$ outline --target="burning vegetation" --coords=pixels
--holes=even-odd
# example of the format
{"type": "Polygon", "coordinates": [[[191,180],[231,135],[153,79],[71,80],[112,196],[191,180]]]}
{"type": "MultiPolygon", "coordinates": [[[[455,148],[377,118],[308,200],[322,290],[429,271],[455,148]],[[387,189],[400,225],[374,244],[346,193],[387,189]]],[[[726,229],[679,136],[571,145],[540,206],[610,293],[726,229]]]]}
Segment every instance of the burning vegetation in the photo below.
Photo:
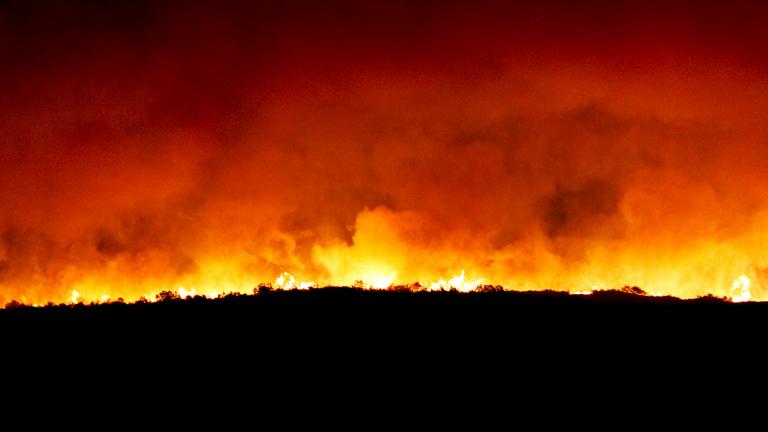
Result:
{"type": "MultiPolygon", "coordinates": [[[[530,295],[537,292],[508,291],[499,285],[483,284],[483,280],[479,279],[472,282],[465,281],[463,270],[461,274],[447,281],[443,280],[429,284],[421,282],[401,285],[396,285],[390,280],[388,285],[382,286],[376,280],[370,283],[360,280],[348,287],[319,287],[313,282],[298,282],[290,273],[281,273],[273,283],[261,283],[250,291],[239,291],[198,293],[195,289],[189,290],[181,287],[177,290],[163,290],[151,297],[143,296],[130,303],[137,304],[190,300],[212,300],[254,295],[268,295],[275,292],[298,292],[310,290],[333,290],[344,289],[362,292],[437,293],[476,294],[505,293],[516,295],[530,295]]],[[[637,286],[626,286],[620,289],[579,291],[571,293],[559,291],[547,290],[543,297],[552,297],[573,295],[578,296],[594,296],[598,302],[608,302],[615,301],[619,303],[633,302],[662,304],[683,302],[681,299],[671,296],[651,295],[637,286]],[[651,298],[645,301],[640,298],[651,298]]],[[[96,299],[83,298],[78,291],[73,291],[68,300],[62,303],[49,302],[44,305],[28,304],[14,300],[5,305],[5,309],[17,309],[21,308],[81,306],[86,305],[94,306],[108,304],[125,304],[126,300],[121,297],[113,299],[108,293],[96,299]]],[[[732,303],[749,302],[752,298],[749,290],[750,280],[744,276],[740,276],[733,284],[731,297],[719,297],[709,294],[694,299],[693,303],[709,302],[732,303]]]]}

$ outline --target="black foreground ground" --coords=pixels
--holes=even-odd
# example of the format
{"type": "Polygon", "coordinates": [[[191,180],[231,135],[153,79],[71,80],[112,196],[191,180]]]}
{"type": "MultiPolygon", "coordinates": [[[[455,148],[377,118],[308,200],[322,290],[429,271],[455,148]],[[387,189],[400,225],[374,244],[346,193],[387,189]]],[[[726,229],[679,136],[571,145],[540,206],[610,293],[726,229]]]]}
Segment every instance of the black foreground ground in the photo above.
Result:
{"type": "MultiPolygon", "coordinates": [[[[484,293],[368,291],[348,288],[327,288],[304,291],[279,291],[211,300],[199,298],[152,303],[63,306],[0,310],[4,362],[7,378],[71,377],[73,383],[84,377],[102,383],[111,392],[124,386],[144,386],[125,379],[126,373],[155,389],[169,381],[193,387],[204,381],[236,386],[249,381],[243,391],[262,394],[267,385],[289,398],[301,397],[310,386],[314,400],[324,399],[341,386],[364,394],[379,393],[378,388],[397,393],[425,387],[456,393],[456,385],[500,386],[496,391],[512,395],[523,382],[546,398],[557,397],[550,389],[578,380],[577,392],[587,392],[597,381],[609,382],[614,390],[626,395],[640,388],[658,393],[657,384],[671,385],[683,378],[692,382],[744,382],[742,378],[764,366],[764,335],[768,326],[768,303],[731,303],[712,297],[688,301],[667,297],[651,297],[612,291],[579,296],[556,292],[488,292],[484,293]]],[[[480,397],[462,392],[462,397],[480,397]]]]}
{"type": "Polygon", "coordinates": [[[67,337],[74,340],[136,336],[160,340],[191,339],[208,337],[247,336],[246,340],[263,341],[288,335],[298,339],[318,336],[341,339],[380,335],[387,335],[427,341],[451,338],[500,336],[508,340],[543,337],[559,339],[576,338],[599,338],[617,335],[679,340],[703,338],[738,338],[758,328],[768,328],[768,303],[757,302],[736,304],[712,297],[684,300],[671,297],[653,297],[617,291],[597,292],[591,295],[571,295],[560,292],[403,292],[346,288],[322,288],[307,290],[272,291],[254,295],[233,295],[213,300],[204,298],[175,299],[152,303],[57,306],[40,308],[22,307],[0,310],[0,325],[6,337],[67,337]]]}

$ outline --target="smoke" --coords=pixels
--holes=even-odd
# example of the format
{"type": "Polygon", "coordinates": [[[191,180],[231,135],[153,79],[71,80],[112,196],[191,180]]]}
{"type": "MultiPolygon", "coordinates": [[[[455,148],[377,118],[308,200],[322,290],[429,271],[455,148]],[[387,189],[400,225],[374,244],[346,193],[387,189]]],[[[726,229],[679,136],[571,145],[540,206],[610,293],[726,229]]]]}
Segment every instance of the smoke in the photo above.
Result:
{"type": "Polygon", "coordinates": [[[586,289],[638,285],[651,292],[690,296],[712,292],[726,296],[735,277],[749,274],[758,297],[765,282],[768,202],[765,57],[768,35],[761,24],[768,11],[760,2],[655,3],[591,2],[578,8],[562,1],[537,6],[455,2],[373,5],[368,2],[337,2],[323,6],[299,2],[113,2],[4,2],[0,12],[0,300],[63,301],[74,288],[94,300],[105,294],[132,298],[182,286],[204,291],[246,290],[285,271],[323,285],[387,278],[404,283],[454,277],[464,268],[468,277],[520,289],[586,289]]]}

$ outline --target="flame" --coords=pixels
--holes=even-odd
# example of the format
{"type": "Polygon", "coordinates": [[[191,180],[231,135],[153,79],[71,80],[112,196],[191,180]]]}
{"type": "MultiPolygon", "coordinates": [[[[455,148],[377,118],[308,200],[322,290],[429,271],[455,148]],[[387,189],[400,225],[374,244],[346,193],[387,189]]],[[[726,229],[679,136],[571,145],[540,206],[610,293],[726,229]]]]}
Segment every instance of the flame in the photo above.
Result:
{"type": "MultiPolygon", "coordinates": [[[[428,287],[428,290],[435,291],[456,290],[462,292],[471,292],[484,284],[486,278],[467,279],[466,272],[463,268],[456,276],[447,279],[441,278],[432,283],[419,282],[417,286],[428,287]]],[[[747,302],[753,300],[753,282],[747,275],[740,275],[731,282],[729,290],[730,298],[733,302],[747,302]]],[[[398,275],[394,272],[384,276],[371,270],[369,278],[358,280],[359,286],[371,289],[384,289],[396,285],[398,275]]],[[[273,285],[279,289],[307,289],[319,286],[316,282],[298,281],[296,277],[288,272],[282,272],[276,278],[273,285]]],[[[92,300],[98,303],[108,303],[112,297],[109,293],[91,297],[87,293],[95,289],[82,286],[78,289],[72,290],[66,300],[70,305],[92,300]]],[[[183,299],[191,298],[198,295],[198,289],[179,286],[176,290],[179,297],[183,299]]],[[[591,289],[571,291],[572,295],[590,295],[602,289],[597,285],[591,284],[591,289]]],[[[208,290],[204,297],[211,299],[218,298],[222,292],[217,290],[208,290]]],[[[149,292],[141,296],[147,301],[154,302],[156,293],[149,292]]],[[[231,293],[250,293],[254,290],[243,288],[225,291],[231,293]]],[[[657,296],[667,295],[656,291],[651,291],[648,295],[657,296]]],[[[26,297],[22,297],[23,302],[26,303],[26,297]]]]}
{"type": "Polygon", "coordinates": [[[197,295],[197,291],[194,289],[188,290],[183,287],[179,287],[178,292],[179,296],[183,299],[187,298],[194,297],[197,295]]]}
{"type": "Polygon", "coordinates": [[[751,282],[749,278],[745,275],[741,275],[733,281],[731,289],[732,302],[747,302],[752,299],[752,295],[750,289],[751,282]]]}
{"type": "Polygon", "coordinates": [[[305,281],[297,282],[296,278],[291,274],[287,272],[282,272],[276,279],[274,283],[275,287],[279,289],[297,289],[304,290],[317,286],[314,282],[305,281]]]}
{"type": "Polygon", "coordinates": [[[296,285],[296,281],[294,277],[290,273],[284,272],[279,275],[275,281],[275,286],[280,289],[293,289],[296,285]]]}
{"type": "Polygon", "coordinates": [[[379,289],[385,289],[393,285],[396,275],[394,272],[393,274],[386,276],[377,276],[373,277],[371,281],[368,285],[370,288],[379,289]]]}
{"type": "Polygon", "coordinates": [[[478,279],[471,281],[465,281],[465,272],[463,269],[460,274],[446,281],[442,279],[430,285],[431,290],[442,290],[455,289],[462,292],[468,292],[473,290],[482,285],[485,279],[478,279]]]}

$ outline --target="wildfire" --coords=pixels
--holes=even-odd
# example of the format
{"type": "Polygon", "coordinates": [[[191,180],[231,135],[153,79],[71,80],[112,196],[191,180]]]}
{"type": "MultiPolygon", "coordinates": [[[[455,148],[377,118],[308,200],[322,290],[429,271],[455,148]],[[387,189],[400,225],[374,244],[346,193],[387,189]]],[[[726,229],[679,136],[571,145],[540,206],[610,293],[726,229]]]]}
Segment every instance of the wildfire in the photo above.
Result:
{"type": "Polygon", "coordinates": [[[459,291],[466,292],[474,290],[484,282],[484,279],[479,279],[471,281],[465,281],[465,273],[463,269],[460,274],[450,279],[446,282],[445,280],[441,279],[437,282],[431,284],[431,290],[442,290],[455,289],[459,291]]]}
{"type": "Polygon", "coordinates": [[[275,281],[275,287],[282,289],[290,289],[294,287],[296,281],[294,277],[289,273],[285,272],[280,274],[275,281]]]}
{"type": "MultiPolygon", "coordinates": [[[[419,282],[412,285],[418,289],[426,289],[430,291],[439,291],[456,290],[462,292],[468,292],[479,289],[485,282],[486,278],[468,279],[465,270],[461,270],[456,276],[449,278],[440,278],[435,282],[419,282]]],[[[754,282],[746,275],[739,275],[729,286],[727,298],[736,303],[754,301],[754,282]]],[[[92,295],[96,288],[84,286],[71,291],[65,302],[69,304],[77,304],[87,302],[104,304],[111,302],[112,294],[92,295]]],[[[371,271],[367,280],[357,280],[353,286],[370,289],[385,289],[406,281],[397,281],[397,276],[395,272],[385,275],[371,271]]],[[[300,281],[290,272],[281,272],[271,285],[275,288],[284,290],[307,289],[318,286],[316,282],[300,281]]],[[[200,292],[205,292],[204,296],[210,299],[218,298],[222,292],[208,287],[189,288],[185,286],[178,286],[174,292],[179,299],[188,299],[198,296],[200,292]]],[[[239,293],[244,294],[254,292],[253,286],[244,286],[239,287],[230,285],[224,293],[239,293]]],[[[592,284],[590,289],[571,291],[572,295],[589,295],[604,289],[592,284]]],[[[156,295],[161,291],[144,293],[140,298],[150,302],[156,301],[156,295]]],[[[665,295],[656,291],[651,291],[651,295],[656,296],[665,295]]],[[[139,300],[139,298],[126,298],[128,302],[139,300]]],[[[26,297],[22,296],[21,301],[28,305],[26,297]]],[[[344,282],[328,285],[343,286],[344,282]]],[[[123,296],[119,301],[123,302],[123,296]]]]}
{"type": "Polygon", "coordinates": [[[370,284],[368,284],[368,288],[380,289],[384,289],[392,286],[395,279],[395,274],[392,274],[388,276],[382,276],[374,277],[370,284]]]}
{"type": "Polygon", "coordinates": [[[185,298],[194,297],[197,295],[197,291],[193,289],[192,290],[188,290],[183,287],[178,288],[178,293],[181,298],[185,298]]]}
{"type": "Polygon", "coordinates": [[[274,283],[274,286],[279,289],[308,289],[317,285],[313,282],[297,282],[296,278],[291,274],[287,272],[282,272],[277,278],[274,283]]]}
{"type": "Polygon", "coordinates": [[[382,290],[410,284],[417,289],[471,291],[485,284],[524,291],[561,290],[583,295],[630,286],[648,293],[691,299],[709,294],[739,302],[768,300],[768,127],[761,113],[768,112],[768,63],[763,59],[768,32],[768,2],[720,0],[672,7],[661,1],[616,8],[623,25],[615,25],[601,6],[554,1],[433,2],[425,24],[423,8],[413,1],[382,9],[378,2],[356,2],[355,13],[317,13],[316,7],[255,8],[247,1],[196,0],[194,8],[170,8],[151,1],[129,11],[72,0],[63,8],[32,1],[15,1],[9,16],[0,0],[1,97],[0,107],[0,303],[61,304],[156,301],[159,293],[186,298],[249,294],[262,283],[282,291],[334,285],[382,290]],[[285,39],[288,49],[263,49],[285,39]],[[149,35],[163,35],[158,43],[146,44],[149,35]]]}
{"type": "Polygon", "coordinates": [[[733,302],[747,302],[752,299],[752,295],[750,289],[751,282],[749,278],[745,275],[741,275],[733,281],[731,289],[731,297],[733,302]]]}

